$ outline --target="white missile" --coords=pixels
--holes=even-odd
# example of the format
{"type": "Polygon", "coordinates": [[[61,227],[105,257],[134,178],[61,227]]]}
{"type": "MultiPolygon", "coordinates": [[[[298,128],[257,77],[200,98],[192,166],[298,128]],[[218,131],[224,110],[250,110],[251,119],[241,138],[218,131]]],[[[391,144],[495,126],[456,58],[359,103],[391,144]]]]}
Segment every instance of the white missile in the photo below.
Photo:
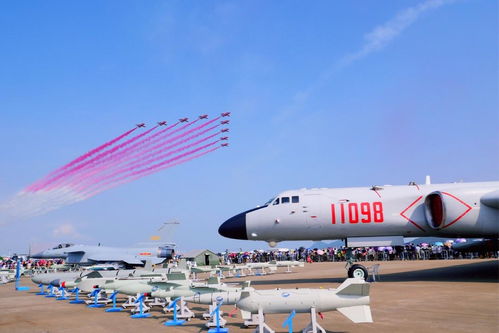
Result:
{"type": "Polygon", "coordinates": [[[210,292],[208,291],[204,292],[199,288],[193,296],[187,297],[184,300],[188,302],[200,304],[210,305],[215,303],[219,303],[223,302],[223,304],[228,305],[232,305],[236,304],[239,300],[241,296],[241,289],[228,290],[224,291],[216,291],[210,292]]]}
{"type": "Polygon", "coordinates": [[[290,313],[294,310],[298,313],[310,312],[313,307],[318,312],[324,312],[337,310],[355,323],[368,322],[372,322],[372,318],[369,303],[369,287],[371,286],[362,279],[354,278],[346,279],[337,289],[285,289],[263,290],[256,290],[249,288],[242,291],[240,299],[237,303],[237,307],[244,311],[255,314],[261,310],[264,314],[277,313],[290,313]]]}

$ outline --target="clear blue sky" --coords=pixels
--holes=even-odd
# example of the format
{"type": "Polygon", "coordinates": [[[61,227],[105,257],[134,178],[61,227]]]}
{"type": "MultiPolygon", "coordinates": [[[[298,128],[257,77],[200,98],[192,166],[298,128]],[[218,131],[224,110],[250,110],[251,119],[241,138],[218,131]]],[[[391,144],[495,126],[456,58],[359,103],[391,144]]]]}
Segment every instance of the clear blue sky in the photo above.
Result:
{"type": "Polygon", "coordinates": [[[405,184],[412,180],[423,182],[426,173],[436,182],[498,180],[499,171],[498,30],[498,1],[482,0],[443,1],[399,1],[65,1],[3,2],[0,6],[0,157],[0,200],[4,200],[52,170],[140,122],[171,121],[181,117],[232,111],[231,148],[114,189],[87,200],[40,217],[0,226],[0,253],[26,250],[29,243],[39,246],[58,241],[125,246],[148,238],[162,222],[176,217],[182,223],[174,236],[181,250],[206,247],[213,249],[263,248],[266,244],[223,239],[217,232],[219,224],[238,212],[256,206],[282,190],[305,187],[369,186],[375,184],[405,184]]]}

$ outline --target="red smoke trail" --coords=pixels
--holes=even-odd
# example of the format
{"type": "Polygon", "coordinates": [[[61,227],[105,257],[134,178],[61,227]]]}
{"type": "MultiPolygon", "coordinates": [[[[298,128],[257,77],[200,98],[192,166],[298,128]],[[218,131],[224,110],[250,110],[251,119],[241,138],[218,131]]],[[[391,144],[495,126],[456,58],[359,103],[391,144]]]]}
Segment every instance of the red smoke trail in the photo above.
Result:
{"type": "MultiPolygon", "coordinates": [[[[128,155],[134,152],[144,145],[148,143],[150,144],[157,141],[153,139],[163,134],[173,128],[179,124],[178,122],[170,126],[155,133],[115,154],[109,155],[101,159],[98,164],[93,165],[85,169],[88,171],[81,172],[75,177],[77,178],[72,179],[69,185],[73,186],[106,169],[114,165],[116,165],[128,155]]],[[[174,131],[165,136],[166,137],[170,136],[174,131]]],[[[181,128],[176,131],[181,130],[181,128]]],[[[183,126],[184,128],[187,126],[183,126]]]]}
{"type": "Polygon", "coordinates": [[[212,142],[194,149],[164,161],[154,164],[143,169],[130,172],[119,177],[114,179],[111,179],[102,183],[99,183],[100,186],[104,186],[136,175],[158,168],[162,166],[176,161],[186,156],[188,156],[208,147],[214,145],[221,140],[217,140],[212,142]]]}
{"type": "MultiPolygon", "coordinates": [[[[185,132],[165,141],[163,141],[158,144],[152,146],[143,151],[138,152],[134,154],[127,156],[128,161],[134,158],[138,158],[142,159],[148,154],[152,152],[157,153],[156,150],[160,148],[162,152],[163,151],[162,147],[166,144],[174,142],[178,140],[209,125],[218,120],[221,117],[218,117],[208,121],[203,124],[185,132]]],[[[200,119],[196,119],[196,120],[187,125],[193,124],[200,119]]],[[[168,135],[169,138],[175,131],[168,135]]],[[[216,128],[218,126],[211,127],[210,129],[216,128]]],[[[205,133],[208,131],[206,130],[201,133],[205,133]]]]}
{"type": "Polygon", "coordinates": [[[88,178],[104,169],[104,170],[109,169],[114,166],[119,165],[122,160],[125,159],[129,160],[138,156],[142,154],[139,149],[143,142],[147,142],[151,145],[165,139],[178,132],[183,130],[199,121],[199,118],[195,120],[182,126],[181,127],[170,132],[165,135],[162,135],[170,129],[176,126],[179,122],[175,123],[175,124],[154,134],[150,137],[129,147],[123,151],[119,153],[108,156],[102,160],[96,165],[91,166],[88,168],[86,168],[87,172],[80,175],[77,175],[78,179],[70,181],[70,185],[73,186],[77,185],[83,181],[87,180],[88,178]],[[102,165],[98,170],[90,171],[94,169],[100,165],[102,165]],[[101,164],[105,162],[109,162],[104,165],[101,164]]]}
{"type": "Polygon", "coordinates": [[[144,177],[175,166],[181,164],[188,162],[192,160],[203,156],[220,148],[222,148],[218,146],[203,152],[175,162],[171,164],[168,164],[153,170],[147,171],[130,178],[126,178],[122,180],[115,183],[111,183],[110,185],[98,188],[84,195],[84,199],[87,199],[97,194],[115,187],[121,185],[137,180],[144,177]]]}
{"type": "Polygon", "coordinates": [[[137,129],[137,127],[132,129],[109,141],[99,146],[75,159],[69,163],[61,167],[50,173],[41,180],[31,185],[26,188],[27,191],[34,191],[42,182],[46,181],[54,176],[58,173],[88,158],[98,152],[112,145],[118,141],[129,135],[137,129]]]}
{"type": "Polygon", "coordinates": [[[80,191],[93,187],[104,180],[116,177],[134,170],[138,168],[142,168],[154,162],[160,161],[169,156],[190,148],[194,147],[220,134],[218,132],[189,144],[170,151],[167,151],[172,148],[180,146],[183,143],[191,140],[196,137],[201,135],[219,126],[220,125],[216,125],[203,131],[172,145],[165,147],[162,149],[146,156],[141,156],[141,159],[136,160],[124,165],[119,169],[109,171],[113,174],[106,174],[93,179],[87,186],[78,187],[73,190],[80,191]],[[166,151],[166,153],[159,155],[156,154],[166,151]]]}
{"type": "MultiPolygon", "coordinates": [[[[149,157],[154,154],[156,154],[166,150],[163,146],[168,143],[174,142],[184,137],[189,134],[197,131],[211,124],[219,119],[221,117],[217,117],[203,124],[185,132],[165,141],[162,141],[158,144],[152,146],[143,151],[134,150],[125,155],[120,158],[115,159],[116,154],[111,157],[112,161],[99,167],[98,169],[91,172],[78,177],[78,181],[72,181],[70,185],[77,185],[83,183],[88,182],[92,185],[99,181],[92,180],[90,176],[100,173],[100,172],[111,171],[113,167],[118,167],[123,163],[129,164],[133,162],[127,162],[136,159],[140,159],[140,161],[136,161],[133,163],[141,162],[144,158],[149,157]]],[[[170,133],[169,133],[160,139],[163,140],[176,132],[180,131],[190,125],[196,123],[199,119],[196,120],[170,133]]],[[[182,141],[178,143],[167,147],[169,149],[186,141],[182,141]]],[[[207,130],[201,132],[201,134],[192,136],[194,138],[209,131],[207,130]]],[[[210,130],[221,125],[217,125],[210,128],[210,130]]],[[[80,190],[81,186],[77,186],[76,190],[80,190]]],[[[105,178],[108,176],[99,176],[105,178]]],[[[155,140],[156,142],[161,140],[155,140]]]]}
{"type": "Polygon", "coordinates": [[[49,190],[54,188],[58,183],[57,181],[64,177],[68,177],[74,174],[88,165],[99,161],[103,157],[113,153],[118,150],[130,144],[144,136],[155,130],[159,126],[156,126],[126,141],[125,142],[99,154],[93,158],[84,162],[83,163],[68,170],[45,182],[38,186],[33,190],[37,191],[42,189],[45,190],[49,190]]]}

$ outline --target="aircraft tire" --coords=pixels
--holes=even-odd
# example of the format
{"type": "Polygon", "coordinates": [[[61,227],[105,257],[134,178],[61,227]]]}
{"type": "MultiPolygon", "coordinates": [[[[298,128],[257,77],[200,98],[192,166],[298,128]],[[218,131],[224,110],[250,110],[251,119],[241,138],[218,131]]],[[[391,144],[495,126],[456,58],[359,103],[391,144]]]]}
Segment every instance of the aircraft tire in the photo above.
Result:
{"type": "Polygon", "coordinates": [[[361,278],[365,280],[367,280],[368,276],[368,272],[366,268],[362,265],[358,264],[355,264],[351,266],[348,271],[348,277],[351,278],[361,278]]]}

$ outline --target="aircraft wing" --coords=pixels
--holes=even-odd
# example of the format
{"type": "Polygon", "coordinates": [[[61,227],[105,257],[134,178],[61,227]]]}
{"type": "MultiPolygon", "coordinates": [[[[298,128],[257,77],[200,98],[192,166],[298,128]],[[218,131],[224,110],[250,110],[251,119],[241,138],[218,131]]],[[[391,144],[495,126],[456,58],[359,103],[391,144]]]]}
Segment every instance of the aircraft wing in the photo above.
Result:
{"type": "Polygon", "coordinates": [[[107,254],[98,254],[94,255],[90,255],[88,256],[88,260],[98,262],[122,262],[126,263],[130,265],[144,265],[143,261],[136,257],[131,255],[127,255],[107,254]]]}

